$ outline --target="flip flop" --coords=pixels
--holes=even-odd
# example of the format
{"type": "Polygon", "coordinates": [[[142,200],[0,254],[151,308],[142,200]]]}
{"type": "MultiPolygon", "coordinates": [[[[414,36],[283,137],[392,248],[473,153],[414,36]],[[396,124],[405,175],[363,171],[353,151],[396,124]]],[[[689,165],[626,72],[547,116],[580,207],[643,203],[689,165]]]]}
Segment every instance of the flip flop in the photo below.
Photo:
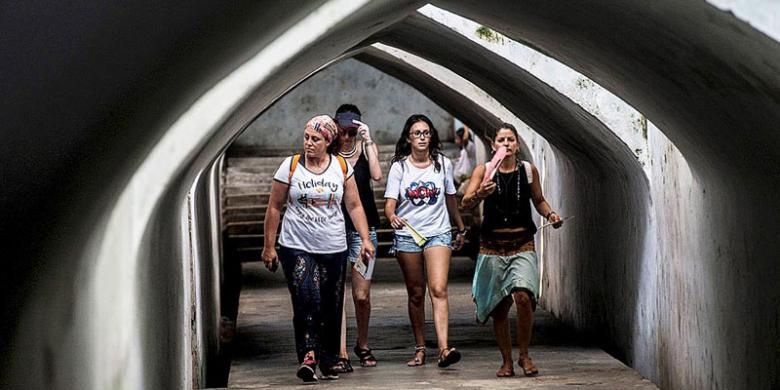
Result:
{"type": "Polygon", "coordinates": [[[530,377],[538,375],[539,372],[537,368],[533,362],[530,358],[530,357],[525,359],[529,364],[529,366],[524,365],[523,363],[523,359],[522,358],[518,360],[518,364],[521,368],[522,369],[525,376],[530,377]]]}

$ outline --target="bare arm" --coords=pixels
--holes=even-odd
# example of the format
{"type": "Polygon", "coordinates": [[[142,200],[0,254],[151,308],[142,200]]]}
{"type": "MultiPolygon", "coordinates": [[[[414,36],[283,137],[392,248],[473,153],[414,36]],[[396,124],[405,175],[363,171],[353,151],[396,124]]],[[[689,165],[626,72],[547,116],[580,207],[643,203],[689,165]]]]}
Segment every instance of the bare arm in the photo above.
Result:
{"type": "Polygon", "coordinates": [[[375,181],[381,181],[383,177],[382,171],[380,165],[379,159],[378,148],[374,142],[371,142],[367,145],[365,141],[363,144],[364,148],[368,161],[369,165],[369,169],[371,178],[375,181]]]}
{"type": "Polygon", "coordinates": [[[289,187],[287,184],[276,181],[273,181],[270,195],[264,222],[264,248],[261,256],[263,261],[268,269],[272,269],[277,259],[277,254],[275,249],[276,239],[276,234],[280,220],[280,212],[285,202],[289,187]]]}
{"type": "Polygon", "coordinates": [[[375,250],[369,236],[367,219],[360,199],[354,177],[353,175],[344,182],[344,203],[355,228],[359,234],[362,242],[361,253],[361,259],[365,259],[365,253],[368,252],[373,258],[375,250]]]}
{"type": "Polygon", "coordinates": [[[469,181],[469,184],[462,199],[461,204],[463,208],[471,209],[478,205],[482,200],[493,192],[496,188],[495,184],[492,180],[482,185],[482,180],[486,168],[484,164],[480,164],[475,168],[469,181]]]}
{"type": "Polygon", "coordinates": [[[552,226],[556,228],[560,227],[563,223],[546,200],[543,195],[540,179],[537,169],[534,165],[531,165],[532,168],[533,180],[531,184],[531,197],[537,212],[550,222],[556,223],[552,226]]]}
{"type": "Polygon", "coordinates": [[[397,216],[395,212],[396,212],[397,200],[392,198],[385,198],[384,212],[386,217],[394,229],[402,229],[405,223],[403,219],[397,216]]]}
{"type": "Polygon", "coordinates": [[[457,203],[457,198],[455,194],[446,194],[445,196],[446,206],[448,211],[451,218],[455,223],[457,227],[458,231],[456,237],[454,248],[456,251],[462,248],[464,243],[465,237],[465,226],[459,211],[457,203]]]}

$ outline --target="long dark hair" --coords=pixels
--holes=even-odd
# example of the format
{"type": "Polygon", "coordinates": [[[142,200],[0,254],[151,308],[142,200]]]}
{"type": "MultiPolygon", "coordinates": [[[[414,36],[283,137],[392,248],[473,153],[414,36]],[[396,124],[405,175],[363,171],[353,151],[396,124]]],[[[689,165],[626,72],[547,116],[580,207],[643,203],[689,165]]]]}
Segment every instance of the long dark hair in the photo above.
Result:
{"type": "Polygon", "coordinates": [[[411,154],[411,146],[407,139],[410,137],[410,128],[416,123],[422,121],[428,125],[431,133],[428,148],[429,152],[429,156],[433,162],[437,172],[442,168],[438,158],[440,152],[441,146],[437,130],[435,128],[432,122],[427,116],[420,114],[413,114],[407,119],[395,148],[395,153],[391,161],[391,163],[402,160],[411,154]]]}
{"type": "Polygon", "coordinates": [[[336,124],[335,118],[331,118],[336,126],[337,132],[332,141],[328,146],[325,152],[332,155],[337,155],[341,150],[342,143],[341,138],[342,129],[336,124]]]}

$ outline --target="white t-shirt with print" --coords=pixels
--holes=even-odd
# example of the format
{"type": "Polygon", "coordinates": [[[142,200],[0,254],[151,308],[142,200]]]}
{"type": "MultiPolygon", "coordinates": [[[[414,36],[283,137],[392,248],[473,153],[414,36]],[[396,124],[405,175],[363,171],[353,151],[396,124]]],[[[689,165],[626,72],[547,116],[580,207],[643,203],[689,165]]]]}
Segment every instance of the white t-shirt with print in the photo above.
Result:
{"type": "MultiPolygon", "coordinates": [[[[302,250],[307,252],[324,254],[341,252],[347,250],[346,234],[341,204],[344,192],[345,176],[337,158],[331,155],[328,167],[321,174],[314,174],[304,166],[304,158],[302,155],[289,183],[288,180],[292,157],[287,157],[280,165],[274,176],[274,180],[290,185],[286,201],[287,210],[284,214],[279,242],[281,246],[302,250]]],[[[353,168],[347,163],[346,179],[353,175],[353,168]]]]}
{"type": "MultiPolygon", "coordinates": [[[[444,195],[452,195],[456,193],[456,189],[454,185],[452,164],[449,158],[440,155],[440,162],[443,161],[442,168],[436,172],[434,163],[423,169],[417,168],[405,159],[393,163],[389,173],[384,197],[398,200],[396,214],[405,220],[423,236],[430,237],[448,232],[452,229],[444,195]]],[[[395,230],[397,235],[412,236],[408,229],[395,230]]]]}

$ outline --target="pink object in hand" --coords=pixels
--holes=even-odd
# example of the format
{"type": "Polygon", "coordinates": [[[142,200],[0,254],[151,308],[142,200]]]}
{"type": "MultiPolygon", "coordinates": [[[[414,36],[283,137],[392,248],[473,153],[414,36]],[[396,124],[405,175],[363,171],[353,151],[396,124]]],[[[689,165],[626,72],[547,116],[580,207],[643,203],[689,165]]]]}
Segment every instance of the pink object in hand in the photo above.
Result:
{"type": "Polygon", "coordinates": [[[486,164],[486,168],[484,177],[481,184],[483,185],[489,181],[492,180],[500,165],[503,160],[507,155],[507,150],[505,146],[501,146],[495,153],[491,161],[486,164]]]}

